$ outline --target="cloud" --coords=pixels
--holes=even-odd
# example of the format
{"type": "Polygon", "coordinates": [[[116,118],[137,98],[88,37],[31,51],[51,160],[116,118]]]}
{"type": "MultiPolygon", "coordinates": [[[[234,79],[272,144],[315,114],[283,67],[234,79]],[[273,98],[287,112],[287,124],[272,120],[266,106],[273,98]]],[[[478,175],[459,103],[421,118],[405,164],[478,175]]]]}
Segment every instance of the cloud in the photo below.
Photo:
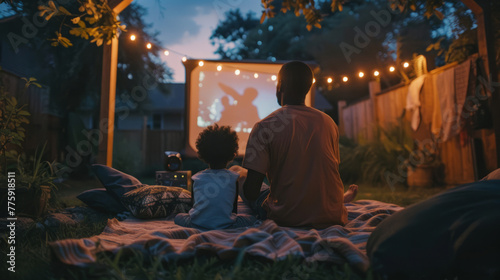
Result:
{"type": "MultiPolygon", "coordinates": [[[[261,10],[260,5],[260,1],[256,0],[186,0],[182,1],[142,0],[135,0],[134,2],[146,8],[148,12],[144,19],[147,24],[152,24],[151,31],[159,31],[158,39],[163,43],[163,47],[185,54],[190,58],[213,59],[218,57],[214,54],[215,47],[210,44],[209,38],[219,21],[224,20],[224,13],[230,10],[239,8],[244,14],[250,10],[259,13],[261,10]]],[[[174,82],[184,82],[184,67],[181,62],[181,56],[173,54],[166,57],[161,57],[174,72],[174,82]]]]}
{"type": "Polygon", "coordinates": [[[193,0],[183,1],[137,0],[137,3],[147,9],[146,23],[153,23],[153,30],[159,31],[161,35],[160,38],[164,44],[181,43],[182,39],[191,36],[195,37],[199,35],[201,28],[206,24],[203,22],[199,22],[197,18],[211,14],[215,16],[209,18],[207,24],[215,27],[219,20],[223,20],[225,11],[239,8],[243,10],[248,10],[251,6],[258,7],[258,1],[254,0],[250,1],[236,0],[193,0]],[[250,5],[246,2],[255,2],[256,4],[250,5]]]}

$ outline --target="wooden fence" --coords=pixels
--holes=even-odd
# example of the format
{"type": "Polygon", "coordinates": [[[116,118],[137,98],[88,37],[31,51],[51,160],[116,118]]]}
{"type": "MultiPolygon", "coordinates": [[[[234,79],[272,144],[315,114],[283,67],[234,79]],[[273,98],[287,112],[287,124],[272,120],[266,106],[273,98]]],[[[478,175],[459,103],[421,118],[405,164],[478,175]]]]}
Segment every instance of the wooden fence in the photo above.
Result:
{"type": "MultiPolygon", "coordinates": [[[[176,151],[181,152],[185,147],[185,135],[184,131],[151,130],[115,130],[115,141],[119,141],[123,140],[130,144],[135,146],[140,152],[141,159],[144,166],[156,166],[163,165],[165,151],[176,151]]],[[[120,145],[115,145],[114,153],[121,152],[116,148],[120,145]]],[[[126,149],[126,147],[121,147],[122,149],[126,149]]]]}
{"type": "MultiPolygon", "coordinates": [[[[339,129],[342,134],[357,141],[362,140],[373,140],[375,136],[373,129],[378,126],[385,128],[396,122],[398,117],[402,116],[405,108],[408,89],[408,85],[402,85],[380,92],[380,85],[373,81],[370,85],[370,98],[347,106],[344,102],[339,102],[339,129]]],[[[481,178],[488,171],[496,169],[496,156],[495,137],[492,129],[481,129],[463,136],[457,135],[448,141],[437,144],[441,160],[445,166],[444,179],[446,184],[453,185],[471,182],[481,178]]],[[[435,91],[432,80],[433,76],[457,65],[455,64],[432,70],[427,76],[420,95],[420,102],[421,122],[419,128],[413,132],[413,138],[421,143],[432,139],[431,128],[435,91]]],[[[405,114],[404,120],[409,122],[409,114],[405,114]]]]}
{"type": "Polygon", "coordinates": [[[26,137],[23,146],[24,151],[31,154],[38,148],[46,144],[46,154],[49,160],[54,160],[58,158],[59,138],[59,132],[61,128],[59,117],[49,113],[49,108],[50,88],[46,86],[39,87],[32,85],[25,89],[26,82],[20,77],[7,71],[0,71],[1,84],[8,95],[15,96],[18,100],[18,104],[26,104],[26,108],[31,115],[29,118],[30,123],[24,126],[26,129],[26,137]]]}

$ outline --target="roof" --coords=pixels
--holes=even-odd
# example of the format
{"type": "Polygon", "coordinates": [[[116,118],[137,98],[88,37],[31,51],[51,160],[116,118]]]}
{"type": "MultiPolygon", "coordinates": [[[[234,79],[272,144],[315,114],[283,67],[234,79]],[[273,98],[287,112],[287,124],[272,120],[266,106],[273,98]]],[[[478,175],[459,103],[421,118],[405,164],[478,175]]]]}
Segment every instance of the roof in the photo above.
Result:
{"type": "Polygon", "coordinates": [[[333,109],[333,107],[327,99],[322,94],[317,91],[316,92],[314,98],[314,108],[318,109],[319,110],[329,110],[333,109]]]}
{"type": "Polygon", "coordinates": [[[168,85],[170,93],[165,93],[161,92],[158,88],[152,89],[149,93],[150,104],[147,106],[149,110],[156,111],[162,111],[166,110],[173,111],[183,111],[185,107],[185,83],[172,83],[168,85]]]}

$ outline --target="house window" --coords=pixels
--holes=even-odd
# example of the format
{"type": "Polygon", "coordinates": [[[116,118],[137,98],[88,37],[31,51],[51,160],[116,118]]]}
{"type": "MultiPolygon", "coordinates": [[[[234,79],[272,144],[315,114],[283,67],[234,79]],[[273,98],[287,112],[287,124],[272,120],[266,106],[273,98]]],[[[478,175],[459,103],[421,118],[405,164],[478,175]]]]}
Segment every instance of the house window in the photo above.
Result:
{"type": "Polygon", "coordinates": [[[160,114],[153,114],[153,129],[162,129],[162,115],[160,114]]]}

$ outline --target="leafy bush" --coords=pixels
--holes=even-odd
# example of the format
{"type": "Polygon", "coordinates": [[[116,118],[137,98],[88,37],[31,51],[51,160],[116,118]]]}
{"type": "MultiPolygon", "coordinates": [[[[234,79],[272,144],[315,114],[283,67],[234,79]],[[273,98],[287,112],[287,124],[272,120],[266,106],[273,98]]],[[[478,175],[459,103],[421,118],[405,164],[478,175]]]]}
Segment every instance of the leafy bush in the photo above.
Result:
{"type": "Polygon", "coordinates": [[[339,168],[340,174],[344,183],[350,183],[363,182],[373,184],[382,184],[386,183],[386,173],[400,174],[399,169],[403,168],[404,161],[408,159],[410,154],[413,149],[413,141],[408,124],[404,123],[400,118],[397,123],[390,125],[387,130],[380,127],[376,127],[376,140],[372,140],[362,144],[356,144],[354,141],[343,138],[340,139],[340,154],[341,162],[339,168]]]}

